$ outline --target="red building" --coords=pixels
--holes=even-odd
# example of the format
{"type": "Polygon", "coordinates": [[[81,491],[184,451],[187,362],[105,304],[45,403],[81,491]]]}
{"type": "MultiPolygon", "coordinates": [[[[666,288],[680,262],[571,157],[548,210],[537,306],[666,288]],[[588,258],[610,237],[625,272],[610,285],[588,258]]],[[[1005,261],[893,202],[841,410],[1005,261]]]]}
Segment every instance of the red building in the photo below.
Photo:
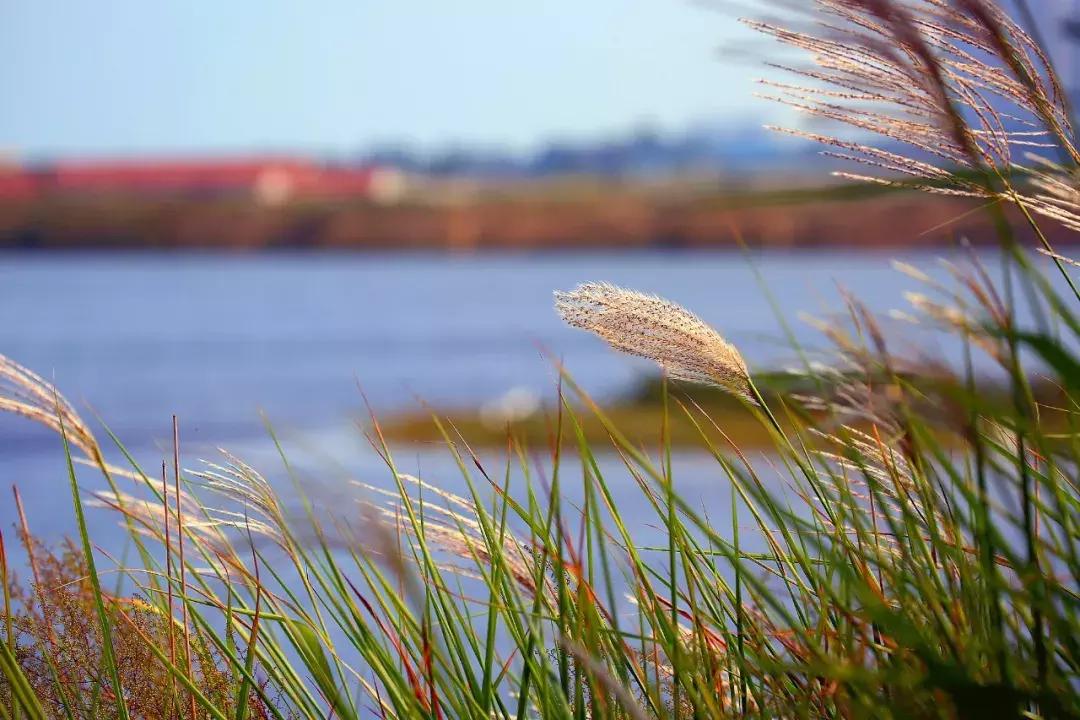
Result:
{"type": "Polygon", "coordinates": [[[245,196],[266,204],[277,204],[298,198],[367,197],[379,200],[392,200],[401,187],[401,175],[392,169],[325,165],[309,160],[290,158],[257,158],[156,160],[64,161],[32,167],[12,165],[0,166],[0,199],[28,199],[50,195],[122,194],[128,195],[213,196],[245,196]]]}

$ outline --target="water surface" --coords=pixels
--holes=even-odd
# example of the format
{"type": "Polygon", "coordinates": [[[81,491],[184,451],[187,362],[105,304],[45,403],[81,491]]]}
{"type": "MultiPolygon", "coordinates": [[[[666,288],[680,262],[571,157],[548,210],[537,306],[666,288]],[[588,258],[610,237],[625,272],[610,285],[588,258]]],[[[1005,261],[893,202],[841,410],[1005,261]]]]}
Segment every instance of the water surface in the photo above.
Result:
{"type": "MultiPolygon", "coordinates": [[[[619,393],[653,370],[646,364],[613,353],[593,337],[563,326],[552,310],[552,292],[589,280],[603,280],[662,295],[692,308],[737,345],[755,368],[791,365],[796,361],[747,258],[738,253],[435,256],[351,255],[0,255],[0,351],[49,378],[87,417],[97,412],[149,468],[161,463],[172,413],[181,417],[187,465],[222,446],[267,465],[267,475],[279,475],[260,417],[263,412],[297,450],[327,461],[318,479],[335,493],[345,477],[385,476],[378,459],[352,425],[365,411],[359,387],[380,413],[418,406],[419,399],[441,406],[484,403],[520,386],[550,397],[555,384],[549,356],[562,357],[581,385],[601,397],[619,393]]],[[[801,343],[822,346],[819,333],[795,318],[800,310],[824,315],[841,309],[838,284],[881,311],[903,306],[902,292],[918,284],[890,268],[890,256],[834,251],[755,255],[761,277],[801,343]]],[[[0,524],[7,530],[16,517],[8,495],[11,484],[19,485],[39,533],[54,537],[74,527],[57,437],[18,418],[0,417],[0,524]]],[[[405,468],[437,477],[454,473],[445,453],[434,448],[403,449],[405,468]]],[[[688,485],[707,497],[719,484],[713,464],[691,454],[679,458],[688,485]]],[[[112,519],[97,511],[90,519],[100,532],[111,538],[112,519]]],[[[934,267],[934,255],[916,254],[902,258],[921,267],[934,267]]],[[[923,348],[935,353],[934,338],[919,336],[923,348]]]]}

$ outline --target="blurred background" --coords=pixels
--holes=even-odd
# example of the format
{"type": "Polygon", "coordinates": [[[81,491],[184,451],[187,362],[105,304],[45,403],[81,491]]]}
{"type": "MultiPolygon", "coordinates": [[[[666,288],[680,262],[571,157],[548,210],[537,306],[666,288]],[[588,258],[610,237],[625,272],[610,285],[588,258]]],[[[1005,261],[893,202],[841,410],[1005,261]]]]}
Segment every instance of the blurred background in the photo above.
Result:
{"type": "MultiPolygon", "coordinates": [[[[498,438],[506,422],[526,418],[551,405],[556,386],[552,358],[562,358],[583,387],[611,404],[638,397],[653,371],[562,325],[552,310],[551,292],[587,280],[609,281],[667,296],[697,311],[740,347],[755,368],[778,369],[793,361],[773,308],[787,317],[837,308],[837,285],[884,311],[899,304],[907,281],[889,267],[892,257],[927,266],[965,239],[978,246],[993,242],[988,227],[957,200],[850,186],[829,179],[830,166],[811,143],[772,132],[766,124],[815,129],[789,109],[754,96],[781,49],[737,21],[739,15],[769,14],[754,3],[699,3],[671,0],[505,3],[496,0],[282,3],[43,2],[0,4],[0,351],[54,381],[85,415],[99,414],[149,466],[166,450],[172,414],[179,415],[186,448],[194,455],[222,445],[242,455],[269,451],[264,417],[294,441],[346,459],[357,473],[378,464],[353,424],[367,412],[360,392],[400,435],[413,465],[437,462],[408,428],[430,406],[476,419],[498,438]]],[[[30,503],[49,508],[63,470],[54,435],[17,419],[0,416],[0,485],[20,484],[30,503]]],[[[1072,0],[1038,0],[1039,31],[1076,97],[1080,7],[1072,0]]],[[[818,341],[813,330],[794,322],[793,333],[811,347],[818,341]]],[[[950,353],[921,338],[921,351],[950,353]]]]}

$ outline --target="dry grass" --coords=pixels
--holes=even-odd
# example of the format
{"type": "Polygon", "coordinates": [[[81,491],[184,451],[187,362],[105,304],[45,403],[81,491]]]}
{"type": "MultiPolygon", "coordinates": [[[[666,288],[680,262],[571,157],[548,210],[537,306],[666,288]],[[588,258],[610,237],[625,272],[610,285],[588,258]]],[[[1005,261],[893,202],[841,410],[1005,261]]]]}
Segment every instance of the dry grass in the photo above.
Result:
{"type": "MultiPolygon", "coordinates": [[[[109,696],[108,679],[102,675],[102,635],[95,618],[93,591],[88,580],[88,570],[80,548],[69,540],[53,551],[35,539],[22,536],[23,544],[38,572],[36,587],[16,582],[10,590],[16,609],[12,618],[19,663],[50,718],[74,717],[78,720],[106,720],[115,717],[115,699],[109,696]]],[[[184,635],[178,620],[169,618],[154,604],[140,597],[106,596],[105,600],[113,622],[113,641],[130,715],[138,719],[192,718],[182,707],[171,672],[152,651],[153,646],[167,647],[171,634],[184,635]]],[[[199,689],[225,712],[235,712],[234,691],[238,681],[235,669],[228,666],[221,654],[196,633],[190,651],[190,677],[194,679],[199,689]]],[[[274,717],[266,704],[254,691],[249,698],[252,720],[274,717]]],[[[0,680],[0,703],[12,704],[0,680]]],[[[201,720],[214,717],[203,709],[193,716],[201,720]]],[[[188,667],[188,656],[181,650],[178,661],[188,667]]]]}

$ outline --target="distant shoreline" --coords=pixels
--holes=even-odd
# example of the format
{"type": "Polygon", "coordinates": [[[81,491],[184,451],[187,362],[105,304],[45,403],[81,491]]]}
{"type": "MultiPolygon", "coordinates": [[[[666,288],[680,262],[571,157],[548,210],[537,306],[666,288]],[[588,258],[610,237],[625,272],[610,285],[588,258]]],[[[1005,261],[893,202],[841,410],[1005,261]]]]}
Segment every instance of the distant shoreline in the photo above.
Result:
{"type": "MultiPolygon", "coordinates": [[[[25,201],[0,200],[0,251],[166,251],[187,250],[241,253],[256,251],[340,251],[472,254],[477,252],[690,251],[749,248],[763,250],[844,248],[891,250],[955,246],[962,237],[974,245],[997,245],[991,219],[974,200],[860,186],[735,191],[719,188],[645,188],[628,185],[573,187],[555,185],[520,193],[492,189],[457,198],[420,197],[384,204],[361,198],[298,201],[268,206],[243,196],[192,197],[124,195],[54,196],[25,201]]],[[[1044,224],[1053,244],[1063,246],[1077,242],[1077,235],[1048,222],[1044,224]]],[[[1021,240],[1030,240],[1016,222],[1021,240]]]]}
{"type": "MultiPolygon", "coordinates": [[[[138,247],[82,246],[35,248],[0,246],[0,258],[108,258],[199,257],[229,259],[258,258],[383,257],[391,259],[415,258],[419,260],[439,259],[500,258],[544,259],[594,257],[708,257],[723,256],[742,257],[749,252],[749,258],[812,256],[820,252],[837,253],[855,252],[865,256],[879,255],[888,259],[907,252],[961,251],[960,247],[944,243],[937,245],[902,246],[896,245],[867,247],[845,244],[781,247],[759,247],[743,248],[731,245],[692,247],[666,247],[552,248],[487,247],[465,252],[444,248],[408,248],[404,249],[301,246],[292,247],[240,248],[224,246],[191,248],[158,246],[138,247]]],[[[982,249],[993,250],[997,248],[981,245],[982,249]]]]}

